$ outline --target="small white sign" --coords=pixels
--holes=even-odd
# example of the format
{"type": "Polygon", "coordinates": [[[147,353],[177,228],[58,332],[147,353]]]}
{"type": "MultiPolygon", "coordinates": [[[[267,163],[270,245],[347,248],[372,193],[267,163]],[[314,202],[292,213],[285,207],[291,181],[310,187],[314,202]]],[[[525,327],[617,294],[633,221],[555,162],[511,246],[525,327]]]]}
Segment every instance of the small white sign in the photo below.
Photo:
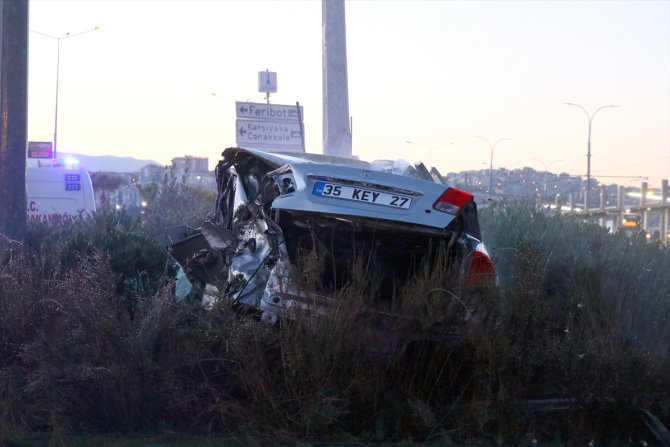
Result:
{"type": "Polygon", "coordinates": [[[272,93],[277,93],[277,72],[270,72],[266,70],[258,73],[258,88],[259,92],[272,93]]]}

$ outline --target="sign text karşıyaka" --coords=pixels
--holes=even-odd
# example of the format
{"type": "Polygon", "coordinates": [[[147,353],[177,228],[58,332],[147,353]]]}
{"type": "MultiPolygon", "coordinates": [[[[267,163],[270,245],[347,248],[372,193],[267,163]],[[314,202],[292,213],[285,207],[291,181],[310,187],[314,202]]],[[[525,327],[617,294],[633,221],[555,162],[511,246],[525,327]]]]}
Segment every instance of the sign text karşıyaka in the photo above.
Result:
{"type": "Polygon", "coordinates": [[[302,135],[300,123],[296,122],[271,121],[261,120],[238,120],[236,124],[237,132],[237,143],[243,147],[263,149],[265,148],[291,150],[302,150],[302,135]]]}

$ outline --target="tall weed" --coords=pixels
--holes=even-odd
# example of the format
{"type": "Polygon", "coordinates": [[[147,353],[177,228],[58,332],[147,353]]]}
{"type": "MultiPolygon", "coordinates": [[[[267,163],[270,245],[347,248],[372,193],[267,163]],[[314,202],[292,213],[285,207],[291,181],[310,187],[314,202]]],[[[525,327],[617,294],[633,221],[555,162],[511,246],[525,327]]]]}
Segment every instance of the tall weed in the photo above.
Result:
{"type": "Polygon", "coordinates": [[[667,423],[670,416],[668,402],[670,333],[667,323],[670,313],[670,252],[666,246],[647,242],[642,234],[628,238],[622,233],[610,234],[603,228],[571,216],[551,214],[539,209],[531,202],[498,203],[481,213],[484,236],[494,255],[499,274],[505,313],[498,330],[481,336],[481,344],[497,344],[497,348],[485,354],[485,358],[496,358],[497,393],[504,391],[508,400],[536,396],[568,396],[578,398],[583,405],[615,405],[619,408],[644,408],[659,412],[667,423]]]}
{"type": "Polygon", "coordinates": [[[152,183],[142,186],[140,192],[147,205],[142,214],[142,224],[145,231],[153,237],[162,236],[168,229],[182,225],[188,225],[192,227],[198,227],[209,215],[215,213],[216,193],[201,187],[187,184],[184,178],[179,178],[172,169],[168,170],[160,183],[152,183]]]}
{"type": "MultiPolygon", "coordinates": [[[[453,442],[488,436],[491,442],[516,442],[529,433],[542,440],[624,437],[642,431],[630,418],[647,408],[667,424],[670,417],[669,317],[670,263],[668,248],[613,234],[572,217],[546,214],[530,203],[504,203],[481,211],[482,228],[500,277],[500,293],[482,298],[492,307],[492,317],[484,321],[469,314],[473,303],[450,283],[449,263],[439,252],[392,292],[392,299],[379,300],[378,277],[365,252],[353,256],[346,283],[336,283],[329,312],[316,317],[306,308],[273,327],[236,312],[223,298],[209,309],[192,302],[176,305],[170,277],[163,277],[165,256],[159,241],[139,222],[109,214],[59,227],[35,226],[22,251],[14,253],[0,266],[0,438],[8,439],[19,430],[49,429],[57,440],[64,432],[81,430],[132,431],[171,429],[195,432],[230,433],[252,440],[348,439],[377,441],[443,439],[453,442]],[[524,400],[542,397],[575,398],[573,411],[552,418],[531,413],[524,400]]],[[[319,290],[317,273],[329,268],[321,256],[305,253],[294,276],[312,290],[319,290]]]]}

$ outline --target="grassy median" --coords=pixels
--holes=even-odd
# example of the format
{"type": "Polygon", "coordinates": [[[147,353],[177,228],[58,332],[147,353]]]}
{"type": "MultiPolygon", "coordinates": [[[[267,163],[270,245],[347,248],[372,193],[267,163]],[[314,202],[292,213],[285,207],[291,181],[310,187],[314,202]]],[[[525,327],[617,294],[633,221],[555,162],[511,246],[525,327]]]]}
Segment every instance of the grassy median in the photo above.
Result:
{"type": "Polygon", "coordinates": [[[642,415],[646,409],[667,425],[670,421],[670,274],[670,254],[665,246],[647,243],[646,238],[607,234],[603,229],[567,216],[549,215],[529,203],[501,203],[481,212],[482,229],[500,276],[499,292],[482,298],[492,305],[494,318],[459,327],[461,337],[406,342],[407,337],[434,323],[440,312],[450,312],[449,298],[432,296],[442,279],[435,265],[428,266],[398,294],[390,309],[422,316],[412,322],[385,319],[366,311],[375,292],[374,281],[363,263],[354,263],[350,284],[340,289],[337,309],[317,320],[307,317],[271,327],[235,311],[224,300],[207,309],[196,302],[175,304],[163,244],[154,228],[123,215],[107,214],[57,227],[33,226],[22,248],[14,251],[0,268],[0,441],[14,446],[25,433],[44,432],[52,445],[76,445],[72,433],[178,433],[184,435],[221,436],[244,445],[304,441],[367,443],[412,441],[444,445],[470,442],[517,443],[616,440],[653,441],[642,415]],[[535,410],[527,400],[565,399],[566,408],[548,413],[535,410]],[[385,346],[402,346],[401,351],[385,350],[385,346]]]}

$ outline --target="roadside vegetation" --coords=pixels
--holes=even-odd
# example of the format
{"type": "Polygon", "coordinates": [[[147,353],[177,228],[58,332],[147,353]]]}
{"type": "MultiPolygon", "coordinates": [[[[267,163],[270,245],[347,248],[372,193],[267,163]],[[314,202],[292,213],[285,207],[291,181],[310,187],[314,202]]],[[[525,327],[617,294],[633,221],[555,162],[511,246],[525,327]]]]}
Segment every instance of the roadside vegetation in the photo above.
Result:
{"type": "MultiPolygon", "coordinates": [[[[607,234],[603,229],[568,216],[549,215],[528,202],[501,203],[480,212],[483,233],[500,277],[499,293],[480,298],[493,306],[488,318],[459,328],[460,337],[413,344],[398,353],[383,347],[402,345],[409,332],[401,323],[379,333],[377,317],[364,311],[377,285],[363,261],[353,263],[350,283],[339,291],[341,305],[325,316],[270,326],[233,310],[227,301],[205,308],[197,302],[175,303],[163,235],[166,227],[183,223],[197,224],[213,207],[213,198],[172,181],[170,188],[151,190],[153,208],[140,217],[109,212],[61,225],[32,224],[22,246],[12,248],[0,268],[0,445],[10,445],[26,433],[48,433],[50,445],[64,445],[72,433],[175,433],[224,437],[243,445],[302,441],[421,442],[429,445],[566,443],[613,442],[635,444],[656,442],[645,422],[655,419],[670,426],[670,253],[665,246],[647,243],[646,238],[607,234]]],[[[453,312],[452,298],[433,293],[443,280],[436,265],[428,265],[398,294],[394,308],[419,315],[419,326],[442,312],[453,312]]]]}

